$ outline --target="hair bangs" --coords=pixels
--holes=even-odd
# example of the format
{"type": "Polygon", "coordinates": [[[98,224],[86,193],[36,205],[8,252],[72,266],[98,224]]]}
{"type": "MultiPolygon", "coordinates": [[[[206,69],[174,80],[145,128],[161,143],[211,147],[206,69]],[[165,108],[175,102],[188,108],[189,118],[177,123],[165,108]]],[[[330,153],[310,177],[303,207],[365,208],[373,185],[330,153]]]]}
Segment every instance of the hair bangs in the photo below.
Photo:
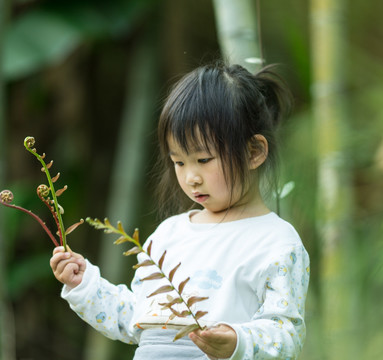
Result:
{"type": "MultiPolygon", "coordinates": [[[[187,153],[194,150],[203,150],[210,152],[220,149],[219,142],[219,132],[217,132],[217,123],[219,120],[219,114],[217,114],[211,104],[216,103],[217,99],[212,99],[211,96],[214,93],[204,88],[202,79],[199,77],[186,79],[185,81],[174,88],[172,93],[169,97],[160,117],[159,136],[163,140],[161,143],[166,145],[169,137],[172,137],[175,142],[187,153]]],[[[168,152],[168,148],[163,150],[168,152]]]]}

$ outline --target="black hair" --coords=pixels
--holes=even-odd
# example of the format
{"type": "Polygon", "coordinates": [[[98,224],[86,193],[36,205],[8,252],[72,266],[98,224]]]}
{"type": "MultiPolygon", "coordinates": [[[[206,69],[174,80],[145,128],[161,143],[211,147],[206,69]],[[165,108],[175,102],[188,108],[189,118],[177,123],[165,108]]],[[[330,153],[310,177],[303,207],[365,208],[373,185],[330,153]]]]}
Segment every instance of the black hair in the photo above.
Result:
{"type": "Polygon", "coordinates": [[[253,141],[253,146],[257,146],[254,135],[259,134],[264,136],[268,143],[268,157],[258,170],[269,175],[268,182],[271,188],[276,186],[278,154],[277,147],[277,129],[281,119],[290,110],[291,96],[283,81],[274,71],[274,66],[267,66],[254,75],[239,65],[228,65],[222,62],[216,63],[199,67],[184,76],[175,84],[167,98],[160,116],[158,128],[161,173],[158,184],[158,198],[161,209],[169,210],[166,215],[186,210],[192,203],[178,186],[173,164],[169,157],[168,139],[170,135],[186,153],[193,148],[204,147],[208,152],[212,146],[221,160],[225,179],[233,191],[234,184],[240,183],[242,187],[249,180],[248,159],[249,143],[253,141]]]}

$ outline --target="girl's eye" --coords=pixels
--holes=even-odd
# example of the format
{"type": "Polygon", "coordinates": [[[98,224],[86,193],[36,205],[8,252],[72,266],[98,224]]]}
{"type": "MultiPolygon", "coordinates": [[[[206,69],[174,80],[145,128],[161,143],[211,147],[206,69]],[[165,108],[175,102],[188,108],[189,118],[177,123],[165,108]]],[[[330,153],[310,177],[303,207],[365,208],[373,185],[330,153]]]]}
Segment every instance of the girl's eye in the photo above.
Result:
{"type": "Polygon", "coordinates": [[[202,158],[204,159],[199,159],[198,162],[204,164],[205,164],[212,160],[212,158],[202,158]]]}
{"type": "Polygon", "coordinates": [[[177,166],[182,166],[185,164],[183,162],[179,161],[174,161],[174,165],[177,166]]]}

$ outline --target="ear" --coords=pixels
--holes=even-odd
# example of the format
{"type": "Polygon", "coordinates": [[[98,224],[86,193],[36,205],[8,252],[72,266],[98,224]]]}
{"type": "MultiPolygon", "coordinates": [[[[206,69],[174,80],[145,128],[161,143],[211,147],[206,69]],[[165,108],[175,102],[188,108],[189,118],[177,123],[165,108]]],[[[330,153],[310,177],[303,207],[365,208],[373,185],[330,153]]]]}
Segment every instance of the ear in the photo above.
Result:
{"type": "Polygon", "coordinates": [[[266,139],[263,135],[257,134],[250,139],[248,146],[250,158],[249,159],[249,169],[252,170],[256,169],[261,165],[264,163],[267,158],[268,154],[268,143],[266,139]]]}

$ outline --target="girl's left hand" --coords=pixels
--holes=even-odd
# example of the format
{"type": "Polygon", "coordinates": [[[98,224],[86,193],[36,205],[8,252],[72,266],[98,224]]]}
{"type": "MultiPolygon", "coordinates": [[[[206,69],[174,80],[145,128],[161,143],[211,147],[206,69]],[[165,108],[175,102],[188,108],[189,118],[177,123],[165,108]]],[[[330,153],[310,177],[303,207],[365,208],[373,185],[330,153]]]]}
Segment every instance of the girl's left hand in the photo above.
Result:
{"type": "Polygon", "coordinates": [[[217,326],[203,330],[197,330],[189,334],[189,338],[211,359],[223,359],[230,358],[234,352],[236,347],[237,341],[237,336],[235,331],[229,326],[222,324],[217,326]]]}

